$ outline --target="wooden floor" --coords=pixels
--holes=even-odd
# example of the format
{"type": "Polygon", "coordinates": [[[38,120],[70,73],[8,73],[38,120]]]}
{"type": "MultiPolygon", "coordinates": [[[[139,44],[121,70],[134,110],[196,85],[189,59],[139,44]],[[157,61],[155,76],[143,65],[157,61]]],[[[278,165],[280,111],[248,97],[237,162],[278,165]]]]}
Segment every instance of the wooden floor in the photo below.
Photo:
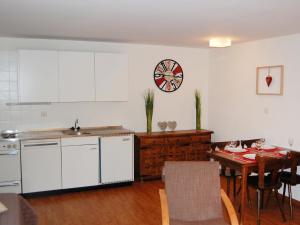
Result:
{"type": "MultiPolygon", "coordinates": [[[[39,219],[39,225],[161,225],[161,215],[159,198],[158,193],[158,189],[164,187],[160,181],[146,181],[142,183],[137,182],[129,186],[113,188],[108,188],[93,190],[39,197],[33,197],[27,198],[31,204],[37,211],[39,219]]],[[[261,222],[262,225],[270,225],[289,224],[293,225],[300,224],[300,208],[296,206],[295,209],[294,220],[283,223],[277,206],[274,201],[271,201],[268,207],[262,211],[261,222]]],[[[255,203],[253,199],[253,209],[247,209],[246,221],[245,225],[256,224],[255,219],[255,203]]],[[[288,208],[286,203],[285,207],[287,218],[288,216],[288,208]]],[[[222,186],[224,186],[224,180],[222,180],[222,186]]]]}

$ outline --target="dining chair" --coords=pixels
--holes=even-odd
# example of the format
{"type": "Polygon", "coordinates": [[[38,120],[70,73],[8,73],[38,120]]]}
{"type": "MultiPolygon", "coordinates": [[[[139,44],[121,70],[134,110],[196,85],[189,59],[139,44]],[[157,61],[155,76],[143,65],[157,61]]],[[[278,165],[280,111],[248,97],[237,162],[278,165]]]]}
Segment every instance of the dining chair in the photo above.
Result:
{"type": "MultiPolygon", "coordinates": [[[[227,195],[230,195],[230,184],[231,178],[233,181],[233,193],[234,199],[236,196],[236,182],[237,178],[241,176],[241,174],[240,172],[233,169],[225,168],[221,168],[220,175],[226,177],[227,186],[226,191],[227,195]]],[[[212,150],[214,151],[216,148],[217,147],[220,149],[224,149],[225,147],[230,141],[225,141],[223,142],[212,142],[211,145],[212,150]]]]}
{"type": "Polygon", "coordinates": [[[263,138],[256,138],[258,139],[254,139],[242,140],[241,141],[242,146],[246,145],[247,147],[251,147],[253,143],[254,143],[259,140],[263,138]]]}
{"type": "Polygon", "coordinates": [[[257,195],[257,225],[260,225],[260,221],[261,199],[261,192],[267,191],[274,192],[276,200],[280,210],[283,221],[285,222],[286,220],[282,205],[278,195],[278,190],[281,186],[280,178],[280,174],[281,170],[285,167],[286,160],[282,158],[276,158],[272,157],[264,156],[257,154],[256,156],[256,160],[258,164],[258,175],[248,176],[248,186],[256,189],[257,195]],[[264,173],[269,172],[267,176],[264,173]]]}
{"type": "Polygon", "coordinates": [[[280,179],[281,181],[284,185],[283,189],[282,204],[284,204],[286,188],[287,185],[288,187],[289,203],[290,213],[290,217],[292,220],[293,216],[293,212],[292,197],[292,193],[291,186],[295,186],[298,184],[300,184],[300,175],[297,174],[297,166],[299,166],[300,164],[300,152],[292,151],[289,154],[290,163],[291,167],[291,171],[290,172],[286,171],[283,171],[281,174],[280,179]]]}
{"type": "Polygon", "coordinates": [[[160,189],[159,191],[161,203],[162,217],[162,225],[189,225],[193,224],[198,225],[202,224],[217,225],[225,225],[227,224],[223,217],[222,200],[227,210],[231,224],[232,225],[238,225],[238,219],[234,208],[230,200],[226,194],[221,188],[220,184],[219,169],[219,162],[199,161],[195,162],[191,161],[174,162],[165,162],[165,189],[160,189]]]}

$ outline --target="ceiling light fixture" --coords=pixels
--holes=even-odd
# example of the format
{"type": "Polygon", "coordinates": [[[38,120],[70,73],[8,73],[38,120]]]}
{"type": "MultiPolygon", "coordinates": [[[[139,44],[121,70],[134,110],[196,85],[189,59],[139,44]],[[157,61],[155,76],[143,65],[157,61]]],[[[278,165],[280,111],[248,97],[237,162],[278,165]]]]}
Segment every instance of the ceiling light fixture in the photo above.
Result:
{"type": "Polygon", "coordinates": [[[210,39],[209,42],[209,47],[219,47],[217,48],[223,47],[227,47],[231,46],[231,39],[227,38],[212,38],[214,39],[210,39]]]}

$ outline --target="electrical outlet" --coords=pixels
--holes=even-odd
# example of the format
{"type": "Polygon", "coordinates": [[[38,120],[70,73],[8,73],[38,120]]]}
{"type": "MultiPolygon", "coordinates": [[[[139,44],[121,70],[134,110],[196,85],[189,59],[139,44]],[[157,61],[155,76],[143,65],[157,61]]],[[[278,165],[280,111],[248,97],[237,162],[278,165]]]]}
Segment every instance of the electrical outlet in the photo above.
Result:
{"type": "Polygon", "coordinates": [[[42,111],[41,114],[41,118],[45,119],[46,117],[47,119],[47,111],[42,111]]]}
{"type": "Polygon", "coordinates": [[[264,114],[267,114],[265,115],[269,114],[269,108],[265,107],[267,108],[264,108],[264,114]]]}

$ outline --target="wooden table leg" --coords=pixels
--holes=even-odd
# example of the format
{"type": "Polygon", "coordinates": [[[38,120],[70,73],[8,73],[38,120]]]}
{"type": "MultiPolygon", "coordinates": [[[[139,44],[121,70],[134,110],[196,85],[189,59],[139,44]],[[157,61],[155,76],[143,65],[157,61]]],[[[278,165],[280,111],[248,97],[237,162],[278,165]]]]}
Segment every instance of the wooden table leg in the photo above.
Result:
{"type": "Polygon", "coordinates": [[[242,167],[242,174],[241,191],[241,201],[240,218],[240,225],[243,225],[244,223],[245,212],[247,200],[247,186],[248,170],[246,166],[242,167]]]}

